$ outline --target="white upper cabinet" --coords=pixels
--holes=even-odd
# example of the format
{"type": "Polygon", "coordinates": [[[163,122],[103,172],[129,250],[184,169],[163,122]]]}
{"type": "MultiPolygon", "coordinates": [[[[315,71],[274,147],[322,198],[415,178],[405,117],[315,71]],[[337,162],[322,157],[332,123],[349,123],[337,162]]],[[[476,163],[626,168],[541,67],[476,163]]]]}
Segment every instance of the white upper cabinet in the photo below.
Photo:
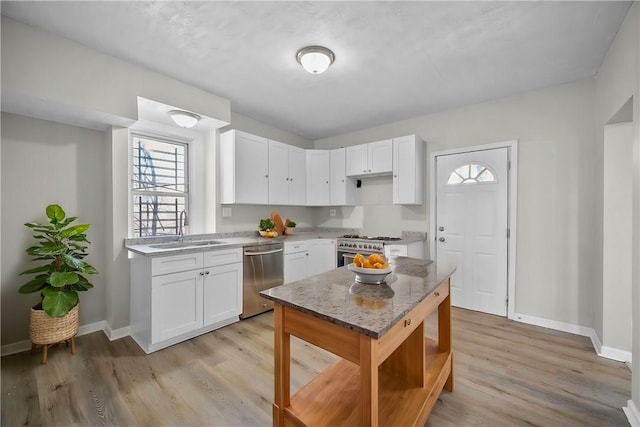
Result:
{"type": "MultiPolygon", "coordinates": [[[[330,172],[330,151],[326,150],[306,150],[306,165],[307,169],[306,190],[306,202],[307,206],[326,206],[330,204],[330,198],[331,194],[330,185],[330,181],[333,177],[333,171],[330,172]]],[[[344,174],[344,153],[343,155],[343,176],[344,174]]]]}
{"type": "Polygon", "coordinates": [[[378,176],[391,174],[392,170],[392,154],[393,150],[392,139],[375,142],[348,147],[346,149],[346,176],[378,176]]]}
{"type": "Polygon", "coordinates": [[[354,206],[356,203],[356,184],[354,180],[346,176],[346,149],[344,148],[330,150],[329,173],[330,191],[329,189],[330,199],[329,204],[333,206],[354,206]]]}
{"type": "Polygon", "coordinates": [[[220,134],[220,150],[221,204],[269,204],[269,170],[268,139],[235,130],[231,130],[220,134]]]}
{"type": "Polygon", "coordinates": [[[269,150],[268,173],[269,177],[268,184],[268,203],[272,205],[304,205],[306,201],[306,159],[305,150],[301,148],[292,146],[275,141],[269,140],[268,143],[269,150]]]}
{"type": "Polygon", "coordinates": [[[424,143],[415,135],[411,135],[393,139],[393,204],[423,204],[423,163],[424,143]]]}

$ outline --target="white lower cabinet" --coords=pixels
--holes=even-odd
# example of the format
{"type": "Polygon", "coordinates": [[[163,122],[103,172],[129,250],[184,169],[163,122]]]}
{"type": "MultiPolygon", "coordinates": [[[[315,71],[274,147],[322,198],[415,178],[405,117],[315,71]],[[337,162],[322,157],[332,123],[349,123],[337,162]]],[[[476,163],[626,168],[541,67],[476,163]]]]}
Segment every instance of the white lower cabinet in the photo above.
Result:
{"type": "Polygon", "coordinates": [[[242,248],[232,249],[211,250],[160,257],[152,257],[136,255],[131,259],[130,333],[133,338],[145,352],[149,353],[232,323],[238,321],[242,308],[242,248]]]}
{"type": "Polygon", "coordinates": [[[304,279],[308,276],[309,255],[306,246],[306,242],[302,241],[296,242],[285,242],[284,253],[284,282],[285,284],[304,279]]]}
{"type": "Polygon", "coordinates": [[[336,268],[336,244],[335,240],[327,239],[316,239],[307,241],[307,250],[309,255],[308,276],[314,276],[332,270],[336,268]]]}
{"type": "Polygon", "coordinates": [[[242,310],[242,289],[243,267],[241,262],[232,264],[209,268],[205,269],[205,279],[203,289],[203,296],[204,304],[203,323],[205,327],[239,316],[242,310]]]}
{"type": "Polygon", "coordinates": [[[202,284],[203,280],[198,271],[189,271],[153,277],[152,281],[151,312],[151,343],[157,343],[175,337],[202,327],[202,284]]]}

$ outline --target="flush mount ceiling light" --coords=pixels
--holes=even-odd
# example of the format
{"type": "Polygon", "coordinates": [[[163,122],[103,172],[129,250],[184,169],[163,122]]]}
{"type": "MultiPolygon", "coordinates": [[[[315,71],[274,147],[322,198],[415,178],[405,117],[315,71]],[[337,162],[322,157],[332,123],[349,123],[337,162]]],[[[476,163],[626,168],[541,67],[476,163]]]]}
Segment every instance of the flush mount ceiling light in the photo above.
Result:
{"type": "Polygon", "coordinates": [[[321,46],[309,46],[303,48],[297,52],[296,57],[297,60],[308,73],[315,74],[320,74],[327,70],[327,68],[335,61],[335,54],[330,50],[321,46]]]}
{"type": "Polygon", "coordinates": [[[168,112],[168,113],[176,124],[184,128],[191,128],[196,125],[196,124],[201,118],[200,116],[194,113],[189,112],[181,110],[172,110],[168,112]]]}

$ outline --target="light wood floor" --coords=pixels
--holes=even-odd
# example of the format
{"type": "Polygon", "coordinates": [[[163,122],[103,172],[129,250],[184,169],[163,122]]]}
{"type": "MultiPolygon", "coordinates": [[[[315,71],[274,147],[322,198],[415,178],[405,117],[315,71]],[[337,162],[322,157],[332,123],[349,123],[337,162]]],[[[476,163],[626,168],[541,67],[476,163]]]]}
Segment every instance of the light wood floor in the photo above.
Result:
{"type": "MultiPolygon", "coordinates": [[[[79,337],[75,357],[63,346],[51,349],[47,366],[40,365],[40,354],[24,353],[1,358],[2,377],[1,426],[266,426],[271,425],[271,404],[273,393],[273,344],[272,313],[267,313],[146,356],[129,337],[110,343],[101,332],[79,337]]],[[[455,388],[453,393],[443,392],[426,426],[628,426],[621,408],[630,397],[630,372],[624,364],[600,358],[594,353],[589,339],[509,321],[503,318],[457,309],[453,309],[453,329],[455,388]]],[[[335,356],[293,338],[292,343],[292,390],[296,390],[335,360],[335,356]]]]}

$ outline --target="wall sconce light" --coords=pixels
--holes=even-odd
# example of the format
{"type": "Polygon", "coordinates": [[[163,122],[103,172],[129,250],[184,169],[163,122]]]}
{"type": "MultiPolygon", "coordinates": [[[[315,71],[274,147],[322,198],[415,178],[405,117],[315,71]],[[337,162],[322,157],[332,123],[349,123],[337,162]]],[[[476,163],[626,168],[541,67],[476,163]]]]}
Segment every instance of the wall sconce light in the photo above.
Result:
{"type": "Polygon", "coordinates": [[[335,61],[335,54],[330,50],[321,46],[307,46],[298,51],[296,55],[297,60],[308,73],[315,74],[320,74],[327,70],[330,65],[335,61]]]}
{"type": "Polygon", "coordinates": [[[197,114],[181,110],[172,110],[168,112],[168,113],[176,124],[184,128],[191,128],[196,125],[201,118],[202,117],[197,114]]]}

